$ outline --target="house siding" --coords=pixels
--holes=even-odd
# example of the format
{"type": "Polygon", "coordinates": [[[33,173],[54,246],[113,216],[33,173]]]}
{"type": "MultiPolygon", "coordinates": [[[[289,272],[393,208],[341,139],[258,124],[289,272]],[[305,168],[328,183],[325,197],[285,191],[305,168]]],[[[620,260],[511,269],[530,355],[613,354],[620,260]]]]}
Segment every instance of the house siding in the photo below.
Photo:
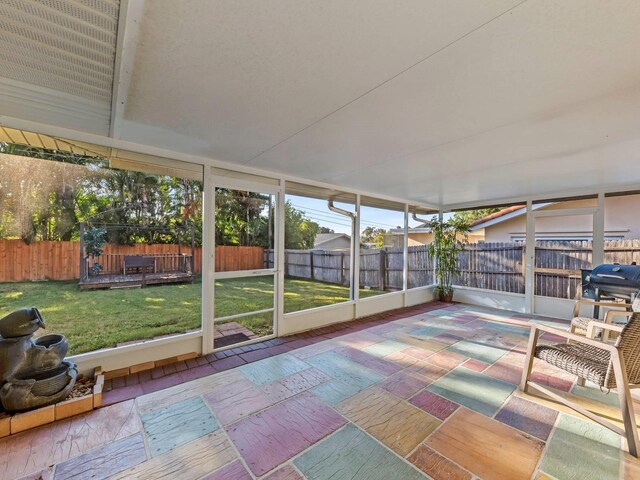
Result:
{"type": "Polygon", "coordinates": [[[351,242],[349,238],[343,237],[338,237],[327,241],[315,246],[314,249],[329,250],[348,250],[351,246],[351,242]]]}
{"type": "MultiPolygon", "coordinates": [[[[605,236],[627,239],[633,239],[640,238],[640,194],[616,197],[609,197],[605,199],[605,236]]],[[[580,216],[539,217],[536,221],[536,234],[543,235],[572,236],[576,237],[591,236],[593,227],[591,215],[578,215],[580,216]]],[[[514,236],[524,238],[526,230],[526,215],[521,215],[485,228],[485,242],[511,242],[514,236]]],[[[564,202],[560,202],[544,209],[547,210],[556,210],[574,208],[584,208],[596,206],[596,199],[589,199],[564,202]]]]}

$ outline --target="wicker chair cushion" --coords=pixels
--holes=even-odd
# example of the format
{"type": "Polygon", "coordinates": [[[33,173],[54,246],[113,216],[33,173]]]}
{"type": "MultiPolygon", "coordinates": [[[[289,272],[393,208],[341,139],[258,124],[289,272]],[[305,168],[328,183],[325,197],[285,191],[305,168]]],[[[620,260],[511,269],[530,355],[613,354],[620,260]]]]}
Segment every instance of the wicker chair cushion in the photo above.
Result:
{"type": "Polygon", "coordinates": [[[615,380],[610,363],[610,353],[597,347],[585,344],[575,343],[571,344],[561,343],[563,344],[542,345],[537,347],[535,353],[535,357],[568,372],[587,379],[600,386],[610,388],[615,388],[615,380]]]}
{"type": "Polygon", "coordinates": [[[574,317],[571,321],[571,325],[582,330],[587,330],[588,325],[589,321],[593,321],[594,319],[590,317],[582,317],[578,316],[580,317],[574,317]]]}

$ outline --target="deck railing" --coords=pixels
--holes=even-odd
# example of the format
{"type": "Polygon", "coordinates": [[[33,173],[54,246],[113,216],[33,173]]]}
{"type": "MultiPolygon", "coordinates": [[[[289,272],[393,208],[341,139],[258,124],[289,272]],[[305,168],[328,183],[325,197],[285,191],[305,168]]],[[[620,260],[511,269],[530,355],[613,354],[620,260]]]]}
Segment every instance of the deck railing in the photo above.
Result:
{"type": "Polygon", "coordinates": [[[130,254],[103,254],[98,257],[86,257],[85,274],[87,277],[99,275],[113,275],[126,274],[127,270],[131,269],[131,265],[127,266],[126,261],[127,257],[140,257],[143,266],[136,268],[141,272],[165,273],[179,272],[182,273],[193,273],[192,258],[191,254],[181,254],[165,253],[132,255],[130,254]],[[99,267],[93,268],[94,263],[99,267]]]}

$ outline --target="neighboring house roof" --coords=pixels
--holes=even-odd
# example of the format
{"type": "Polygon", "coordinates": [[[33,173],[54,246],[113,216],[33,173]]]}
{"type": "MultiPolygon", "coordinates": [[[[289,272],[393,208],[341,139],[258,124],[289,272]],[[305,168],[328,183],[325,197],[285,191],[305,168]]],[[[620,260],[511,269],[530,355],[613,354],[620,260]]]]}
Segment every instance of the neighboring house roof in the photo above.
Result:
{"type": "Polygon", "coordinates": [[[518,206],[513,206],[505,208],[481,218],[478,219],[470,223],[470,228],[475,226],[503,216],[508,214],[525,208],[527,205],[516,205],[518,206]]]}
{"type": "MultiPolygon", "coordinates": [[[[415,227],[411,227],[408,229],[409,233],[431,233],[432,231],[430,227],[425,223],[415,227]]],[[[395,228],[389,230],[388,235],[404,235],[404,228],[395,228]]]]}
{"type": "MultiPolygon", "coordinates": [[[[498,211],[476,220],[470,223],[470,231],[476,231],[496,224],[524,214],[526,213],[526,205],[517,205],[515,206],[507,207],[498,211]]],[[[409,233],[430,233],[431,229],[427,223],[425,223],[409,229],[409,233]]],[[[542,203],[533,205],[532,209],[535,210],[546,207],[557,202],[550,202],[548,203],[542,203]]],[[[404,229],[392,229],[389,234],[397,235],[401,235],[404,233],[404,229]]]]}
{"type": "Polygon", "coordinates": [[[318,247],[324,244],[339,238],[343,237],[350,242],[350,236],[346,234],[342,233],[320,233],[316,235],[314,243],[314,247],[318,247]]]}
{"type": "MultiPolygon", "coordinates": [[[[526,214],[526,206],[522,205],[505,208],[499,211],[478,219],[471,223],[471,231],[480,230],[513,218],[526,214]]],[[[540,209],[551,205],[557,202],[551,202],[547,203],[542,203],[532,205],[532,210],[540,209]]]]}

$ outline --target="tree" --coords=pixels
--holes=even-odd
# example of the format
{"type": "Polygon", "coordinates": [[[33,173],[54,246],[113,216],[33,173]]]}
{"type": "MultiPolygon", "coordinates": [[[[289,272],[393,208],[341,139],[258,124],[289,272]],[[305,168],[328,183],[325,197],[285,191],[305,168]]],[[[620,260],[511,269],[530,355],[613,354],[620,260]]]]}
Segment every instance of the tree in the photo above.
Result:
{"type": "Polygon", "coordinates": [[[88,220],[92,225],[109,224],[126,225],[108,230],[108,241],[121,244],[148,243],[176,243],[189,224],[196,224],[196,245],[201,244],[202,216],[202,182],[173,177],[109,168],[106,159],[4,143],[0,143],[0,153],[13,154],[0,157],[0,238],[21,238],[27,242],[42,240],[78,240],[80,222],[88,220]]]}
{"type": "Polygon", "coordinates": [[[459,222],[470,224],[473,222],[491,214],[500,211],[505,207],[491,207],[493,208],[488,208],[472,210],[468,210],[456,212],[453,216],[454,219],[459,222]]]}
{"type": "Polygon", "coordinates": [[[361,236],[361,243],[370,244],[375,244],[376,248],[382,248],[384,245],[384,236],[387,232],[387,230],[380,228],[376,228],[369,226],[362,231],[361,236]]]}
{"type": "MultiPolygon", "coordinates": [[[[0,157],[0,238],[21,238],[27,242],[42,240],[79,240],[79,223],[86,222],[88,228],[112,225],[106,229],[106,238],[109,243],[121,244],[190,242],[190,238],[181,238],[189,225],[195,225],[195,245],[202,245],[202,182],[144,172],[110,168],[106,158],[90,157],[0,142],[0,153],[11,154],[0,157]]],[[[215,240],[217,245],[273,246],[275,207],[272,196],[266,194],[226,189],[216,189],[216,201],[215,240]]],[[[320,226],[287,202],[285,206],[285,241],[287,249],[312,249],[320,226]]]]}
{"type": "MultiPolygon", "coordinates": [[[[21,157],[6,155],[0,158],[0,235],[4,238],[20,238],[28,243],[38,240],[71,240],[78,231],[78,221],[76,207],[77,196],[87,183],[96,177],[97,171],[85,167],[86,157],[70,156],[66,162],[55,161],[45,158],[37,160],[21,157]]],[[[4,152],[15,152],[16,148],[8,148],[5,143],[4,152]]],[[[29,151],[28,153],[38,153],[38,157],[47,157],[43,154],[29,151]]]]}
{"type": "MultiPolygon", "coordinates": [[[[269,196],[257,193],[222,189],[217,189],[216,194],[216,245],[232,245],[259,246],[265,248],[273,248],[274,228],[274,206],[269,196]]],[[[308,249],[313,248],[319,228],[319,224],[306,218],[304,212],[295,208],[290,202],[285,202],[285,248],[294,249],[308,249]]]]}
{"type": "Polygon", "coordinates": [[[285,205],[285,248],[292,249],[313,249],[315,242],[315,238],[321,227],[316,222],[312,221],[305,217],[303,212],[294,207],[287,201],[285,205]]]}
{"type": "Polygon", "coordinates": [[[319,229],[318,233],[325,234],[330,233],[334,233],[336,232],[332,229],[325,226],[320,226],[319,229]]]}

